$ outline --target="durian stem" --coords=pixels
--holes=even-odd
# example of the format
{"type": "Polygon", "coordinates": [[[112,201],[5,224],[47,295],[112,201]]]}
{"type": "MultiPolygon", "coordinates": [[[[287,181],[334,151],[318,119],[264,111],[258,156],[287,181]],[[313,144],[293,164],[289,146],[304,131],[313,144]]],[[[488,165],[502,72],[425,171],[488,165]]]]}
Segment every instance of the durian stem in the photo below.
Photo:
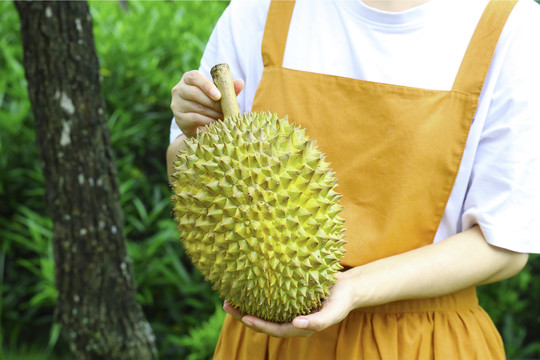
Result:
{"type": "Polygon", "coordinates": [[[237,101],[234,87],[234,83],[230,71],[228,64],[218,64],[211,68],[211,75],[216,86],[221,93],[221,98],[220,102],[222,109],[224,117],[234,116],[240,113],[237,101]]]}

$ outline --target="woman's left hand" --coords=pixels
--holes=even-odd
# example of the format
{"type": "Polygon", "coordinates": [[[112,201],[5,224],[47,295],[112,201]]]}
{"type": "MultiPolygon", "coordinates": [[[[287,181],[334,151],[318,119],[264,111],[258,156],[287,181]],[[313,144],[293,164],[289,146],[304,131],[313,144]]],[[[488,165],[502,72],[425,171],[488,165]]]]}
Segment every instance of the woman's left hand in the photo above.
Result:
{"type": "Polygon", "coordinates": [[[491,245],[485,239],[479,225],[438,242],[395,255],[384,258],[338,273],[337,280],[328,298],[324,301],[320,310],[309,315],[295,317],[291,323],[280,324],[268,322],[258,318],[241,314],[228,303],[224,303],[224,309],[235,318],[255,331],[278,337],[307,336],[327,328],[343,320],[353,309],[378,305],[401,300],[427,298],[449,294],[474,286],[503,280],[515,275],[526,265],[528,254],[515,252],[491,245]]]}
{"type": "Polygon", "coordinates": [[[282,338],[291,337],[305,337],[309,336],[315,332],[323,330],[339,322],[345,318],[352,309],[352,305],[354,301],[352,290],[354,286],[348,282],[352,279],[342,273],[338,273],[336,284],[331,289],[331,294],[324,301],[320,310],[311,314],[296,317],[291,323],[274,323],[252,316],[242,314],[229,303],[225,301],[223,308],[230,315],[254,331],[267,334],[271,336],[282,338]]]}

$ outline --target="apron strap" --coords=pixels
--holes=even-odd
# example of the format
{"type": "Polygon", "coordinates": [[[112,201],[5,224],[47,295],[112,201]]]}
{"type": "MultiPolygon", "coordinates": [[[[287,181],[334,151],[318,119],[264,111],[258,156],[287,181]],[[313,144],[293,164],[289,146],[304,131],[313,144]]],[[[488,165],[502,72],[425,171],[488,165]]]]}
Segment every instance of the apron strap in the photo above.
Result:
{"type": "Polygon", "coordinates": [[[289,0],[281,0],[279,1],[271,1],[265,26],[262,45],[262,54],[264,67],[271,66],[282,67],[284,55],[290,23],[295,3],[295,1],[289,0]]]}
{"type": "Polygon", "coordinates": [[[518,0],[491,0],[486,7],[469,44],[455,80],[452,90],[469,93],[474,95],[479,96],[486,76],[500,35],[508,17],[518,0]]]}
{"type": "MultiPolygon", "coordinates": [[[[491,63],[492,57],[500,35],[508,17],[518,0],[491,0],[486,7],[469,44],[453,85],[452,90],[473,94],[478,96],[481,92],[484,81],[491,63]]],[[[289,28],[295,3],[295,0],[272,0],[269,9],[266,21],[262,45],[262,51],[263,63],[265,67],[271,66],[282,67],[289,28]]]]}

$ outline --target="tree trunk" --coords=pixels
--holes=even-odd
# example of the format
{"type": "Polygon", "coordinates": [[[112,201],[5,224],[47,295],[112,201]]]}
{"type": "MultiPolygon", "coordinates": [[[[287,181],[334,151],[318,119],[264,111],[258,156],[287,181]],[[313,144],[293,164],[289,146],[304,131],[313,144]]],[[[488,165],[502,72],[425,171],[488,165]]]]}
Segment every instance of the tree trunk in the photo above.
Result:
{"type": "Polygon", "coordinates": [[[55,280],[59,293],[56,315],[63,327],[64,337],[78,359],[157,359],[154,335],[135,297],[135,288],[123,235],[123,217],[119,202],[119,187],[112,155],[99,74],[99,66],[94,44],[91,16],[86,2],[51,2],[15,1],[20,18],[24,52],[24,65],[28,82],[28,90],[35,118],[38,148],[46,182],[47,205],[54,224],[53,243],[56,271],[55,280]]]}

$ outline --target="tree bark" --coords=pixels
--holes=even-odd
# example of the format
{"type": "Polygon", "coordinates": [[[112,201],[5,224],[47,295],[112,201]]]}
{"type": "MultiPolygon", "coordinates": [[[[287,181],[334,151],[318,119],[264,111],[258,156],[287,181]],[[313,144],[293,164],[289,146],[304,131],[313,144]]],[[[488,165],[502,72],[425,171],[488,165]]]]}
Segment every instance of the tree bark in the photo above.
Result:
{"type": "Polygon", "coordinates": [[[135,288],[123,234],[123,215],[119,203],[119,189],[116,171],[112,155],[99,74],[99,66],[94,44],[91,16],[86,2],[51,2],[15,1],[20,18],[24,52],[24,63],[30,99],[33,108],[40,158],[46,182],[47,205],[54,224],[53,243],[55,262],[55,279],[59,294],[56,315],[63,328],[64,337],[78,359],[157,359],[153,333],[135,297],[135,288]]]}

